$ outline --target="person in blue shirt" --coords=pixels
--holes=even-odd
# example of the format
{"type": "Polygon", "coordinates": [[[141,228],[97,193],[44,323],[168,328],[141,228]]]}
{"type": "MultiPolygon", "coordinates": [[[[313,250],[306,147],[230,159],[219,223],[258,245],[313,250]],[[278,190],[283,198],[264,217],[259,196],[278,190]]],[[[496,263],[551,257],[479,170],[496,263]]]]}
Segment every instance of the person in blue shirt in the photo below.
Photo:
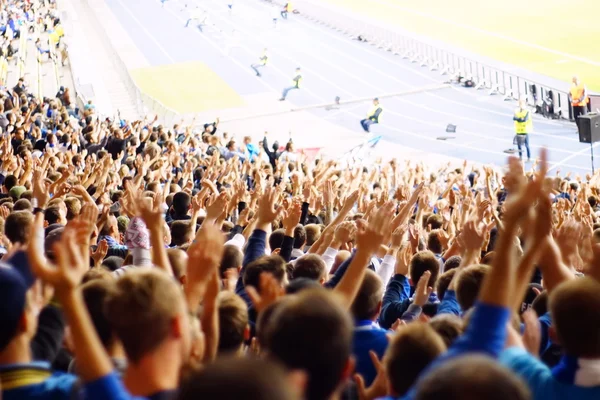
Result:
{"type": "Polygon", "coordinates": [[[376,273],[370,270],[367,270],[357,295],[350,309],[355,323],[353,335],[352,352],[356,360],[356,373],[360,374],[367,385],[371,385],[376,376],[377,372],[370,358],[370,351],[374,351],[380,359],[383,355],[388,346],[388,331],[379,327],[376,323],[381,308],[383,292],[383,283],[376,273]]]}
{"type": "Polygon", "coordinates": [[[518,340],[500,355],[499,360],[525,380],[531,389],[534,400],[573,399],[584,400],[600,398],[600,322],[600,282],[590,278],[573,279],[572,274],[569,280],[557,286],[550,294],[550,308],[554,324],[551,329],[555,332],[564,350],[564,354],[558,365],[551,369],[536,357],[525,350],[522,342],[518,340]]]}
{"type": "MultiPolygon", "coordinates": [[[[382,308],[379,323],[382,328],[389,329],[396,320],[400,319],[411,303],[410,295],[412,289],[407,277],[409,269],[407,264],[405,270],[400,273],[397,269],[396,273],[389,282],[384,295],[382,308]]],[[[435,287],[440,267],[440,263],[431,251],[423,251],[414,255],[410,261],[410,278],[413,283],[418,282],[420,278],[425,271],[429,271],[431,274],[428,286],[435,287]]],[[[438,304],[439,300],[433,291],[428,302],[438,304]]]]}

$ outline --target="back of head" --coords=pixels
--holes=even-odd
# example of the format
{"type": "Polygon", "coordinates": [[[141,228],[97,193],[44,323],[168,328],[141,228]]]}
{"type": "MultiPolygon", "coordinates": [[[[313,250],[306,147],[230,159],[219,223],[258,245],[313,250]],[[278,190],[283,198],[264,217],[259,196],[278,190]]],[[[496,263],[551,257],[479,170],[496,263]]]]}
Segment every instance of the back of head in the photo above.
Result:
{"type": "Polygon", "coordinates": [[[422,251],[415,254],[411,260],[410,265],[410,277],[413,284],[416,284],[425,271],[430,271],[431,275],[428,284],[431,287],[435,287],[439,272],[440,264],[438,260],[431,251],[422,251]]]}
{"type": "Polygon", "coordinates": [[[319,281],[326,278],[326,264],[320,256],[316,254],[306,254],[296,260],[295,265],[293,272],[293,279],[302,278],[306,278],[311,279],[315,281],[319,281]]]}
{"type": "Polygon", "coordinates": [[[308,376],[308,386],[304,397],[309,400],[323,400],[330,397],[347,377],[351,349],[352,333],[352,322],[348,313],[334,294],[321,289],[304,291],[294,296],[276,309],[267,327],[265,349],[274,358],[290,369],[304,370],[308,376]]]}
{"type": "Polygon", "coordinates": [[[219,294],[218,301],[219,327],[219,335],[218,350],[219,354],[238,351],[245,341],[249,319],[247,305],[240,296],[228,291],[224,291],[219,294]]]}
{"type": "Polygon", "coordinates": [[[306,244],[307,246],[311,246],[316,242],[314,241],[318,240],[321,234],[321,228],[319,225],[315,224],[309,224],[304,226],[306,233],[306,244]]]}
{"type": "Polygon", "coordinates": [[[192,374],[182,382],[176,400],[216,399],[227,400],[264,400],[268,399],[279,400],[292,400],[297,399],[287,381],[285,371],[277,365],[271,362],[257,358],[245,358],[227,357],[218,360],[199,371],[192,374]]]}
{"type": "Polygon", "coordinates": [[[553,321],[553,325],[555,329],[560,343],[563,347],[566,354],[573,357],[592,358],[600,358],[600,283],[588,277],[568,281],[561,284],[550,294],[549,306],[553,321]]]}
{"type": "Polygon", "coordinates": [[[270,249],[273,250],[278,249],[276,248],[281,248],[283,241],[284,236],[285,238],[285,231],[282,229],[277,229],[272,232],[268,240],[270,249]]]}
{"type": "Polygon", "coordinates": [[[84,301],[90,315],[93,324],[99,336],[102,343],[106,348],[112,343],[113,337],[113,331],[109,322],[106,317],[104,303],[109,296],[115,284],[115,280],[99,279],[94,279],[84,284],[81,289],[84,301]]]}
{"type": "Polygon", "coordinates": [[[252,286],[259,290],[260,290],[260,276],[263,272],[272,274],[277,281],[281,283],[286,283],[286,265],[284,260],[278,255],[271,255],[262,257],[252,262],[246,266],[243,277],[244,286],[252,286]]]}
{"type": "Polygon", "coordinates": [[[185,220],[175,220],[171,225],[171,245],[176,246],[180,246],[189,243],[193,238],[193,233],[192,228],[189,221],[185,220]]]}
{"type": "Polygon", "coordinates": [[[343,262],[347,260],[351,255],[350,251],[344,250],[340,250],[335,257],[334,262],[330,271],[331,274],[335,273],[335,272],[343,262]]]}
{"type": "Polygon", "coordinates": [[[377,317],[380,311],[384,288],[383,283],[379,277],[374,271],[367,269],[365,275],[358,292],[351,307],[351,313],[355,320],[371,320],[377,317]]]}
{"type": "Polygon", "coordinates": [[[177,214],[182,215],[186,214],[188,210],[190,205],[191,199],[189,194],[185,192],[178,192],[174,194],[173,199],[172,205],[173,209],[177,214]]]}
{"type": "Polygon", "coordinates": [[[10,213],[6,219],[4,229],[5,236],[13,243],[19,243],[26,244],[31,225],[33,221],[33,215],[28,211],[15,211],[10,213]]]}
{"type": "Polygon", "coordinates": [[[439,236],[438,230],[437,229],[432,231],[428,234],[427,243],[427,249],[435,254],[440,254],[443,252],[443,248],[442,243],[439,236]]]}
{"type": "Polygon", "coordinates": [[[242,266],[243,258],[243,253],[237,246],[229,244],[231,245],[225,245],[223,249],[223,257],[220,266],[220,270],[221,278],[224,278],[224,273],[229,269],[236,269],[236,270],[242,266]]]}
{"type": "Polygon", "coordinates": [[[488,400],[528,400],[532,397],[528,388],[524,382],[518,378],[510,371],[488,357],[476,355],[469,355],[456,358],[441,365],[433,370],[420,380],[416,389],[415,400],[488,400]]]}
{"type": "Polygon", "coordinates": [[[439,300],[443,300],[445,294],[453,278],[457,271],[456,269],[450,269],[452,270],[445,271],[439,278],[436,285],[436,290],[439,300]]]}
{"type": "Polygon", "coordinates": [[[450,270],[458,268],[461,262],[461,256],[452,256],[445,261],[444,266],[444,272],[450,271],[450,270]]]}
{"type": "Polygon", "coordinates": [[[466,268],[460,272],[456,285],[456,292],[457,300],[463,311],[470,309],[475,303],[478,297],[481,286],[486,275],[490,268],[488,265],[479,264],[481,265],[473,265],[466,268]]]}
{"type": "Polygon", "coordinates": [[[428,366],[435,359],[447,349],[440,336],[428,324],[418,323],[413,323],[401,329],[392,338],[384,357],[384,362],[392,394],[397,397],[402,396],[413,386],[419,376],[428,366]]]}
{"type": "Polygon", "coordinates": [[[29,200],[22,198],[15,202],[13,207],[13,211],[33,211],[33,208],[29,200]]]}
{"type": "Polygon", "coordinates": [[[464,324],[461,318],[452,314],[438,314],[429,321],[429,325],[435,330],[445,343],[446,347],[450,347],[453,342],[464,332],[464,324]]]}
{"type": "Polygon", "coordinates": [[[305,246],[307,237],[305,228],[301,225],[299,223],[294,230],[294,240],[293,247],[296,249],[301,249],[305,246]]]}
{"type": "Polygon", "coordinates": [[[173,318],[179,314],[184,313],[185,309],[180,289],[176,284],[174,280],[161,271],[155,269],[131,270],[116,282],[115,289],[106,301],[106,315],[116,334],[123,344],[126,353],[130,362],[137,363],[141,358],[155,350],[170,334],[173,318]]]}

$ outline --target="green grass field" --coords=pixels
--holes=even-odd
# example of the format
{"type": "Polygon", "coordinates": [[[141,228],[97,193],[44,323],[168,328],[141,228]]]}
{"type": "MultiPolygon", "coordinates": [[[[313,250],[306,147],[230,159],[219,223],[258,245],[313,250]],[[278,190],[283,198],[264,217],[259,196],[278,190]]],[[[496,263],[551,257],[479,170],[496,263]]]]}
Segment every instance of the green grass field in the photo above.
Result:
{"type": "Polygon", "coordinates": [[[577,74],[592,91],[600,92],[600,2],[596,0],[493,0],[430,0],[417,2],[406,0],[321,0],[385,22],[395,24],[407,30],[455,45],[470,51],[568,82],[577,74]]]}
{"type": "Polygon", "coordinates": [[[183,63],[157,66],[132,70],[131,74],[139,88],[145,93],[153,98],[158,99],[167,107],[180,114],[196,113],[208,110],[231,108],[243,106],[244,102],[237,92],[232,88],[218,75],[202,62],[183,63]]]}

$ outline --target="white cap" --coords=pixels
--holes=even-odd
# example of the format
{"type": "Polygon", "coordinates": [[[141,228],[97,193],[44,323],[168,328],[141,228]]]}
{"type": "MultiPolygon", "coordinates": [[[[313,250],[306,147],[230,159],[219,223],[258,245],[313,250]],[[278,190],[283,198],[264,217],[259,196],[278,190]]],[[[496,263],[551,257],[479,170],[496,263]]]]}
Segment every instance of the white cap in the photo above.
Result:
{"type": "Polygon", "coordinates": [[[225,245],[231,245],[236,247],[241,250],[242,250],[244,246],[246,241],[245,237],[241,234],[236,234],[233,238],[226,242],[225,245]]]}

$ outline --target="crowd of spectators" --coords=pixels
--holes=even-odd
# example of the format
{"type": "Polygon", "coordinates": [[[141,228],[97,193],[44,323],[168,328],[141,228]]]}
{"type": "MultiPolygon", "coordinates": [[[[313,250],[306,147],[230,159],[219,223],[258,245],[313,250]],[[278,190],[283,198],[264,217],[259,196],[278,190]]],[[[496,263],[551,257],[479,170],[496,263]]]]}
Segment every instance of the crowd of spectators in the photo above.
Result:
{"type": "Polygon", "coordinates": [[[91,103],[77,109],[65,88],[52,98],[36,99],[23,78],[0,100],[0,239],[2,258],[0,269],[0,385],[3,399],[282,399],[416,399],[425,400],[476,399],[501,400],[600,399],[600,174],[580,176],[549,176],[545,151],[529,171],[514,157],[503,170],[471,165],[434,167],[395,160],[368,163],[308,158],[290,142],[285,144],[244,136],[239,142],[216,122],[164,127],[156,118],[131,121],[99,117],[91,103]]]}

